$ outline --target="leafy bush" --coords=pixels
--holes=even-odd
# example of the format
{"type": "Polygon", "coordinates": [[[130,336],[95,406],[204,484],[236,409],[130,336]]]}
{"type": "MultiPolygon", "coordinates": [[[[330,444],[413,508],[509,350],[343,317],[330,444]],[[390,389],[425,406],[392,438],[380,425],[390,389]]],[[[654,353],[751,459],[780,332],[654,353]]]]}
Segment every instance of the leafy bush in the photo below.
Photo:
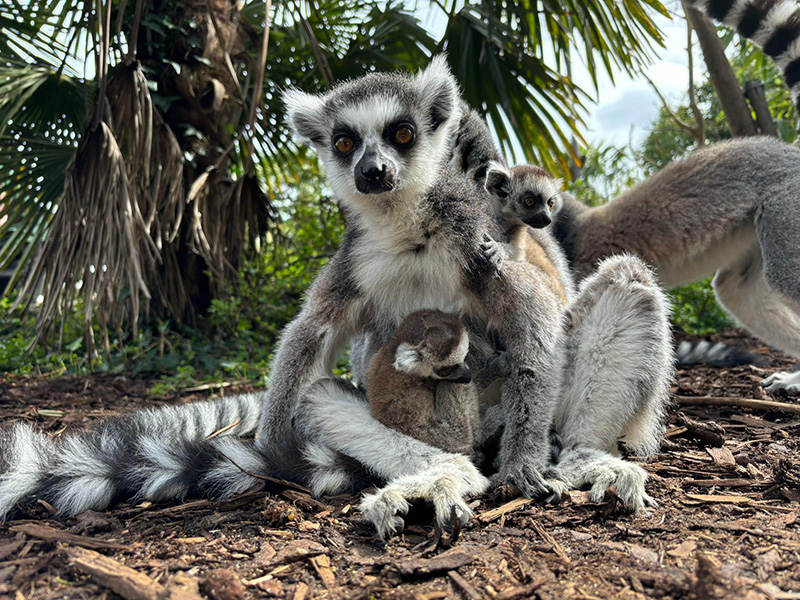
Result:
{"type": "Polygon", "coordinates": [[[673,322],[687,332],[700,335],[716,332],[734,326],[735,322],[717,303],[711,283],[711,277],[707,279],[675,288],[670,291],[673,302],[673,322]]]}

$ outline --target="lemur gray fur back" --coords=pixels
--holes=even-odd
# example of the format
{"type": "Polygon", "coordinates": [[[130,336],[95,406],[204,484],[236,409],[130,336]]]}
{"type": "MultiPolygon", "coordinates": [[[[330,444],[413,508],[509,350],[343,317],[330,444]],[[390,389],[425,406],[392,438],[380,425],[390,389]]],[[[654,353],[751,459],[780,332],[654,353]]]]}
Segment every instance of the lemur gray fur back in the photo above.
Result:
{"type": "MultiPolygon", "coordinates": [[[[635,253],[656,268],[661,283],[667,288],[693,282],[715,274],[713,284],[718,301],[757,337],[800,359],[800,229],[800,150],[773,138],[743,138],[709,146],[670,166],[603,207],[589,208],[567,195],[554,228],[578,277],[588,276],[602,258],[625,252],[635,253]]],[[[694,362],[709,360],[723,366],[742,361],[742,356],[709,345],[703,357],[696,348],[681,348],[681,355],[694,362]]],[[[776,373],[764,382],[768,389],[800,390],[800,373],[776,373]]]]}

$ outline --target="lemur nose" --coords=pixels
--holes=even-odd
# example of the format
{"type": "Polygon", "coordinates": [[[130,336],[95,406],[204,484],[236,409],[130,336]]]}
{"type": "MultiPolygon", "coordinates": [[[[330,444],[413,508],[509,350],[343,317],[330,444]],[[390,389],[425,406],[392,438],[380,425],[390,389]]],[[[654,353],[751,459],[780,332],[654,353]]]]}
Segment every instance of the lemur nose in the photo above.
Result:
{"type": "Polygon", "coordinates": [[[369,180],[377,181],[383,178],[386,173],[386,165],[375,162],[370,162],[360,167],[361,173],[362,176],[369,180]]]}

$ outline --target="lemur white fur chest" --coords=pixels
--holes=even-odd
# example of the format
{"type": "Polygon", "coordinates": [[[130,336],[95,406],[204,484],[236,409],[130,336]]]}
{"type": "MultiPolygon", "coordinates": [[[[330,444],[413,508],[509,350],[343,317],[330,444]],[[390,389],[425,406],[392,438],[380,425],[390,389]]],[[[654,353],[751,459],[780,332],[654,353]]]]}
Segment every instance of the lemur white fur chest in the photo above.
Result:
{"type": "Polygon", "coordinates": [[[438,309],[445,312],[458,313],[465,309],[466,301],[461,274],[463,268],[461,255],[454,246],[454,242],[435,221],[428,219],[415,220],[410,218],[397,217],[385,220],[382,228],[370,227],[360,240],[353,254],[353,276],[361,291],[378,314],[396,321],[417,310],[424,309],[438,309]]]}

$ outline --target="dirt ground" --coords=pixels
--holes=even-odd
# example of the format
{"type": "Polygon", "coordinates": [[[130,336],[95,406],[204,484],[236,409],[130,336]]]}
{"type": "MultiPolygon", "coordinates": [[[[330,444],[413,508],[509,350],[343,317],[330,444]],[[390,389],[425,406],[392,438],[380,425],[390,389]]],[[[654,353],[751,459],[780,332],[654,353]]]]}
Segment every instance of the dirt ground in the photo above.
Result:
{"type": "MultiPolygon", "coordinates": [[[[195,501],[177,505],[121,505],[105,513],[87,513],[71,519],[55,519],[44,504],[24,508],[23,518],[0,525],[0,598],[32,598],[207,598],[231,600],[242,598],[470,598],[606,599],[611,598],[800,598],[800,415],[783,410],[709,405],[702,403],[674,407],[663,451],[644,465],[650,474],[649,492],[660,506],[642,514],[619,513],[613,491],[604,505],[591,504],[585,492],[572,492],[556,507],[512,497],[511,490],[496,491],[473,501],[476,516],[453,543],[449,535],[439,536],[430,523],[430,514],[422,507],[404,532],[383,545],[357,511],[357,496],[314,499],[301,490],[284,487],[256,490],[225,502],[195,501]]],[[[143,405],[189,401],[207,397],[208,390],[155,399],[147,396],[147,381],[103,376],[57,379],[6,378],[0,382],[0,417],[3,423],[24,418],[55,434],[83,426],[96,419],[143,405]]],[[[714,397],[765,400],[800,405],[797,398],[764,392],[758,383],[767,372],[794,367],[794,362],[736,331],[723,336],[727,342],[755,348],[771,360],[765,369],[749,366],[721,370],[698,366],[680,370],[673,390],[675,399],[714,397]]]]}

